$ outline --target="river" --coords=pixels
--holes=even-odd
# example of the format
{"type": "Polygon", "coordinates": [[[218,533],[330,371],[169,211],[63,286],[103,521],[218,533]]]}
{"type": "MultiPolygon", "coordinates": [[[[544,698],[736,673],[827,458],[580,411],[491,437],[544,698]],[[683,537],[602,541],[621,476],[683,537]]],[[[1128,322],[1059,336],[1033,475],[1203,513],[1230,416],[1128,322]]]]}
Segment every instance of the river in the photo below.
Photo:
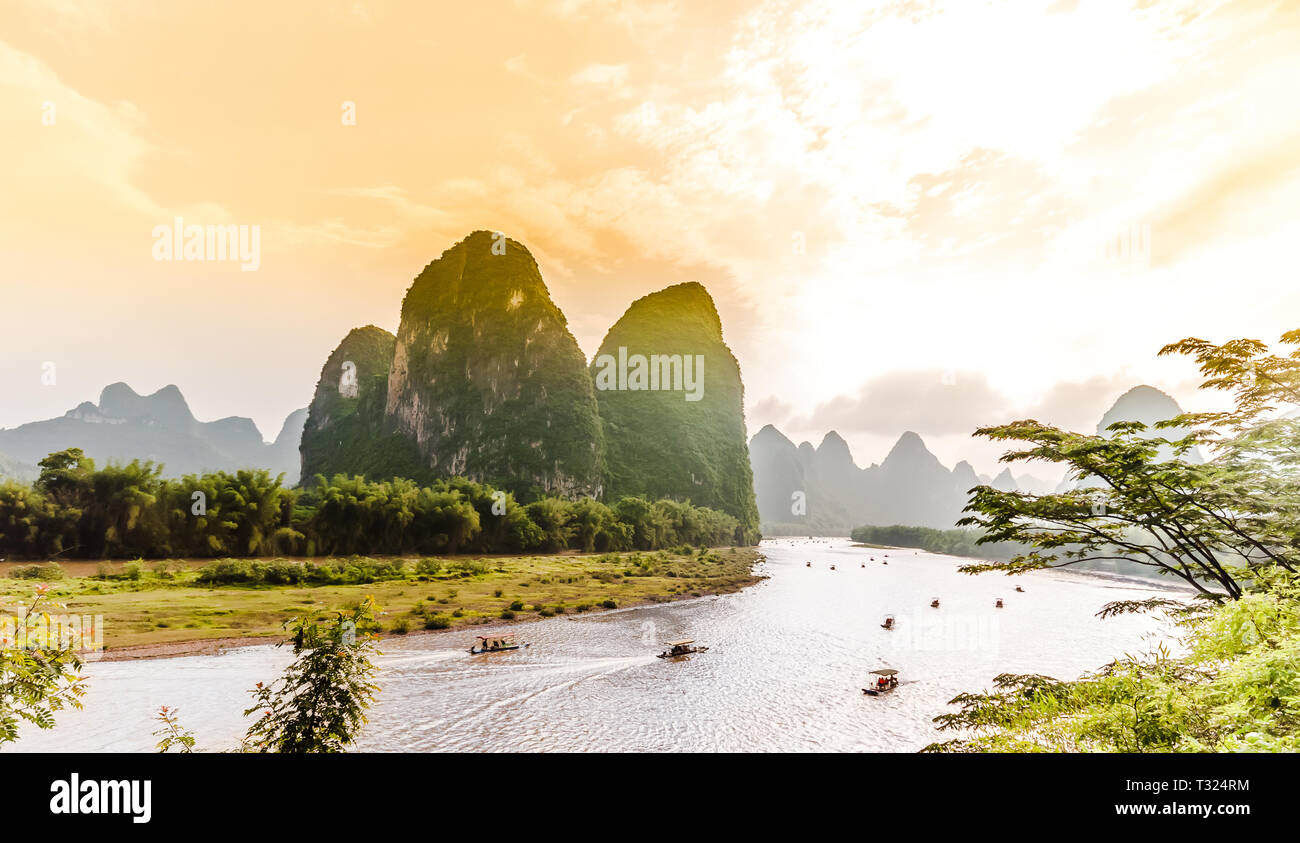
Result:
{"type": "MultiPolygon", "coordinates": [[[[1157,620],[1144,616],[1094,617],[1106,601],[1178,594],[1162,584],[1061,571],[1016,576],[958,574],[959,559],[919,551],[854,547],[848,539],[768,539],[761,544],[767,558],[757,570],[769,579],[735,594],[579,616],[563,616],[514,627],[528,649],[472,657],[465,651],[472,637],[492,627],[387,639],[379,659],[381,692],[357,748],[371,751],[912,751],[943,737],[930,722],[958,692],[984,689],[998,672],[1041,673],[1069,679],[1129,652],[1146,651],[1168,633],[1157,620]],[[899,669],[899,688],[877,698],[861,693],[877,667],[899,669]],[[657,659],[663,641],[691,637],[710,651],[675,660],[657,659]],[[894,630],[881,629],[886,615],[895,616],[894,630]]],[[[61,712],[53,730],[26,729],[12,749],[20,751],[151,751],[156,741],[152,717],[160,705],[175,707],[204,750],[231,749],[248,724],[241,714],[255,682],[273,680],[289,659],[288,649],[254,645],[217,655],[89,664],[84,711],[61,712]]]]}

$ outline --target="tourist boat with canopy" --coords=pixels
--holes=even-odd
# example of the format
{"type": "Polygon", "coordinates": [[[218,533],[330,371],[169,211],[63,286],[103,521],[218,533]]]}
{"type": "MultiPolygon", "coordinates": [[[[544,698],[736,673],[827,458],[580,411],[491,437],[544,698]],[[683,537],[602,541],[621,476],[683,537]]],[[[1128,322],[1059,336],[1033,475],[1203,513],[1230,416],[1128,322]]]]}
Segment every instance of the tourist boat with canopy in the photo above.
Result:
{"type": "Polygon", "coordinates": [[[893,690],[898,686],[898,681],[897,676],[899,672],[891,668],[883,668],[872,671],[872,675],[876,677],[873,687],[863,688],[863,692],[868,695],[877,696],[893,690]]]}

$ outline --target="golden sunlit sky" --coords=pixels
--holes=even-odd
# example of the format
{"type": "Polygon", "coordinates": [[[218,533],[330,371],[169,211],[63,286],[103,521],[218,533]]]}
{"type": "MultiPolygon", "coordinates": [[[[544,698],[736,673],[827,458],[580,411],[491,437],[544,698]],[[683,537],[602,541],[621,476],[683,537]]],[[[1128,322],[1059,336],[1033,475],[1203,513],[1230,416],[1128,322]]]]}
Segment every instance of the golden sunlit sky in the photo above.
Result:
{"type": "Polygon", "coordinates": [[[0,427],[61,414],[117,380],[146,393],[175,382],[200,419],[250,415],[271,439],[287,413],[308,403],[324,359],[351,327],[371,323],[395,331],[404,290],[426,263],[473,229],[499,230],[528,246],[588,357],[632,299],[679,281],[700,280],[713,294],[745,377],[749,433],[771,421],[797,441],[838,429],[863,465],[880,460],[903,429],[916,430],[947,465],[965,457],[990,472],[997,449],[968,437],[973,426],[1029,416],[1088,431],[1118,394],[1143,381],[1167,390],[1189,409],[1206,405],[1188,362],[1155,357],[1162,344],[1186,336],[1275,338],[1300,324],[1300,2],[729,2],[516,1],[503,3],[6,1],[0,7],[0,147],[0,317],[3,328],[0,427]],[[179,216],[187,223],[260,226],[261,258],[256,272],[230,262],[154,261],[152,229],[179,216]],[[56,383],[42,384],[45,362],[56,364],[56,383]]]}

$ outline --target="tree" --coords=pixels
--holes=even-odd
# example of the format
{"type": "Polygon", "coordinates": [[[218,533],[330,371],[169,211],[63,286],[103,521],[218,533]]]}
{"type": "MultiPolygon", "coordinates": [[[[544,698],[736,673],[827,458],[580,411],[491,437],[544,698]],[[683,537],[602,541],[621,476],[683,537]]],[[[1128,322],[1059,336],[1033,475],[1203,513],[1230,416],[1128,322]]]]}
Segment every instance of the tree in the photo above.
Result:
{"type": "MultiPolygon", "coordinates": [[[[1013,573],[1095,559],[1125,559],[1183,579],[1209,601],[1241,598],[1254,572],[1267,567],[1296,573],[1300,538],[1300,422],[1283,414],[1283,403],[1300,403],[1300,348],[1286,356],[1273,355],[1257,340],[1234,340],[1220,346],[1191,337],[1165,347],[1160,353],[1194,355],[1205,378],[1201,388],[1228,391],[1235,401],[1232,411],[1187,414],[1158,423],[1151,432],[1140,422],[1117,422],[1103,435],[1074,434],[1030,419],[977,430],[977,434],[994,440],[1027,443],[1002,455],[1002,462],[1041,461],[1066,465],[1079,488],[1062,494],[1032,495],[977,486],[959,524],[979,526],[984,532],[981,542],[1014,541],[1034,548],[1007,561],[966,566],[964,572],[999,570],[1013,573]],[[1193,447],[1209,448],[1213,458],[1202,464],[1185,459],[1193,447]],[[1190,431],[1172,440],[1158,433],[1173,429],[1190,431]]],[[[1300,331],[1283,336],[1283,344],[1300,345],[1300,331]]]]}
{"type": "MultiPolygon", "coordinates": [[[[1018,541],[1033,547],[1007,562],[964,566],[972,574],[996,569],[1011,573],[1099,558],[1126,558],[1179,577],[1196,587],[1202,600],[1191,603],[1162,599],[1108,604],[1099,616],[1129,611],[1163,611],[1178,620],[1187,654],[1174,658],[1167,650],[1117,660],[1078,681],[1063,682],[1046,676],[1005,674],[995,678],[992,692],[963,694],[950,701],[960,710],[935,718],[941,729],[963,731],[963,737],[926,748],[931,751],[1294,751],[1300,747],[1300,497],[1296,468],[1300,460],[1300,423],[1292,417],[1300,396],[1300,349],[1276,355],[1258,340],[1235,340],[1219,345],[1191,337],[1165,347],[1160,353],[1193,355],[1205,379],[1202,388],[1229,392],[1235,406],[1223,412],[1185,414],[1156,424],[1155,431],[1189,430],[1173,440],[1149,433],[1141,423],[1119,422],[1104,437],[1069,433],[1031,420],[977,431],[990,439],[1029,443],[1005,454],[1002,461],[1041,460],[1066,465],[1081,487],[1072,492],[1039,496],[977,488],[962,522],[984,528],[983,542],[1018,541]],[[1213,457],[1203,465],[1184,459],[1193,446],[1208,448],[1213,457]]],[[[1282,336],[1283,346],[1300,346],[1300,330],[1282,336]]]]}
{"type": "Polygon", "coordinates": [[[374,635],[367,630],[374,626],[374,602],[367,597],[348,615],[337,613],[334,622],[323,627],[313,619],[296,618],[288,623],[295,659],[280,679],[269,685],[259,683],[252,692],[256,704],[245,711],[245,717],[260,711],[259,719],[247,730],[243,748],[255,752],[322,753],[341,752],[355,740],[379,689],[372,680],[376,670],[371,658],[377,652],[374,635]]]}
{"type": "Polygon", "coordinates": [[[55,714],[69,707],[81,709],[80,698],[85,694],[84,677],[77,675],[82,663],[76,651],[76,643],[41,639],[39,632],[50,629],[50,619],[42,608],[49,585],[40,585],[26,608],[21,623],[12,629],[0,625],[0,745],[16,740],[21,722],[31,723],[42,729],[53,728],[55,714]]]}
{"type": "Polygon", "coordinates": [[[182,727],[179,720],[179,710],[163,705],[156,716],[160,724],[160,728],[154,731],[154,735],[160,738],[157,746],[159,753],[167,753],[175,747],[181,754],[192,754],[196,744],[196,739],[192,731],[182,727]]]}

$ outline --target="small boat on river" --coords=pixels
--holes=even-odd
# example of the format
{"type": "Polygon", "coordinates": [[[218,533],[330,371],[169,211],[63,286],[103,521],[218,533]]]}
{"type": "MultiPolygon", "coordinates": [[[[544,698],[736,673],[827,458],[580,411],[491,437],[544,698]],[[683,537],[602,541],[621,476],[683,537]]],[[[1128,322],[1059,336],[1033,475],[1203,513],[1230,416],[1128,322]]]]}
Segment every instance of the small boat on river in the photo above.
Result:
{"type": "Polygon", "coordinates": [[[671,642],[664,642],[664,646],[668,647],[669,649],[659,654],[657,658],[673,658],[706,651],[710,648],[701,646],[695,646],[692,638],[671,642]]]}
{"type": "Polygon", "coordinates": [[[499,635],[478,636],[469,650],[469,654],[479,654],[520,649],[523,645],[517,641],[516,636],[512,634],[497,634],[499,635]]]}
{"type": "Polygon", "coordinates": [[[875,696],[879,696],[895,689],[898,685],[897,670],[890,668],[883,668],[872,671],[872,675],[877,677],[873,686],[863,689],[864,694],[875,696]]]}
{"type": "Polygon", "coordinates": [[[892,630],[894,627],[895,619],[892,615],[886,617],[880,627],[887,630],[892,630]]]}

